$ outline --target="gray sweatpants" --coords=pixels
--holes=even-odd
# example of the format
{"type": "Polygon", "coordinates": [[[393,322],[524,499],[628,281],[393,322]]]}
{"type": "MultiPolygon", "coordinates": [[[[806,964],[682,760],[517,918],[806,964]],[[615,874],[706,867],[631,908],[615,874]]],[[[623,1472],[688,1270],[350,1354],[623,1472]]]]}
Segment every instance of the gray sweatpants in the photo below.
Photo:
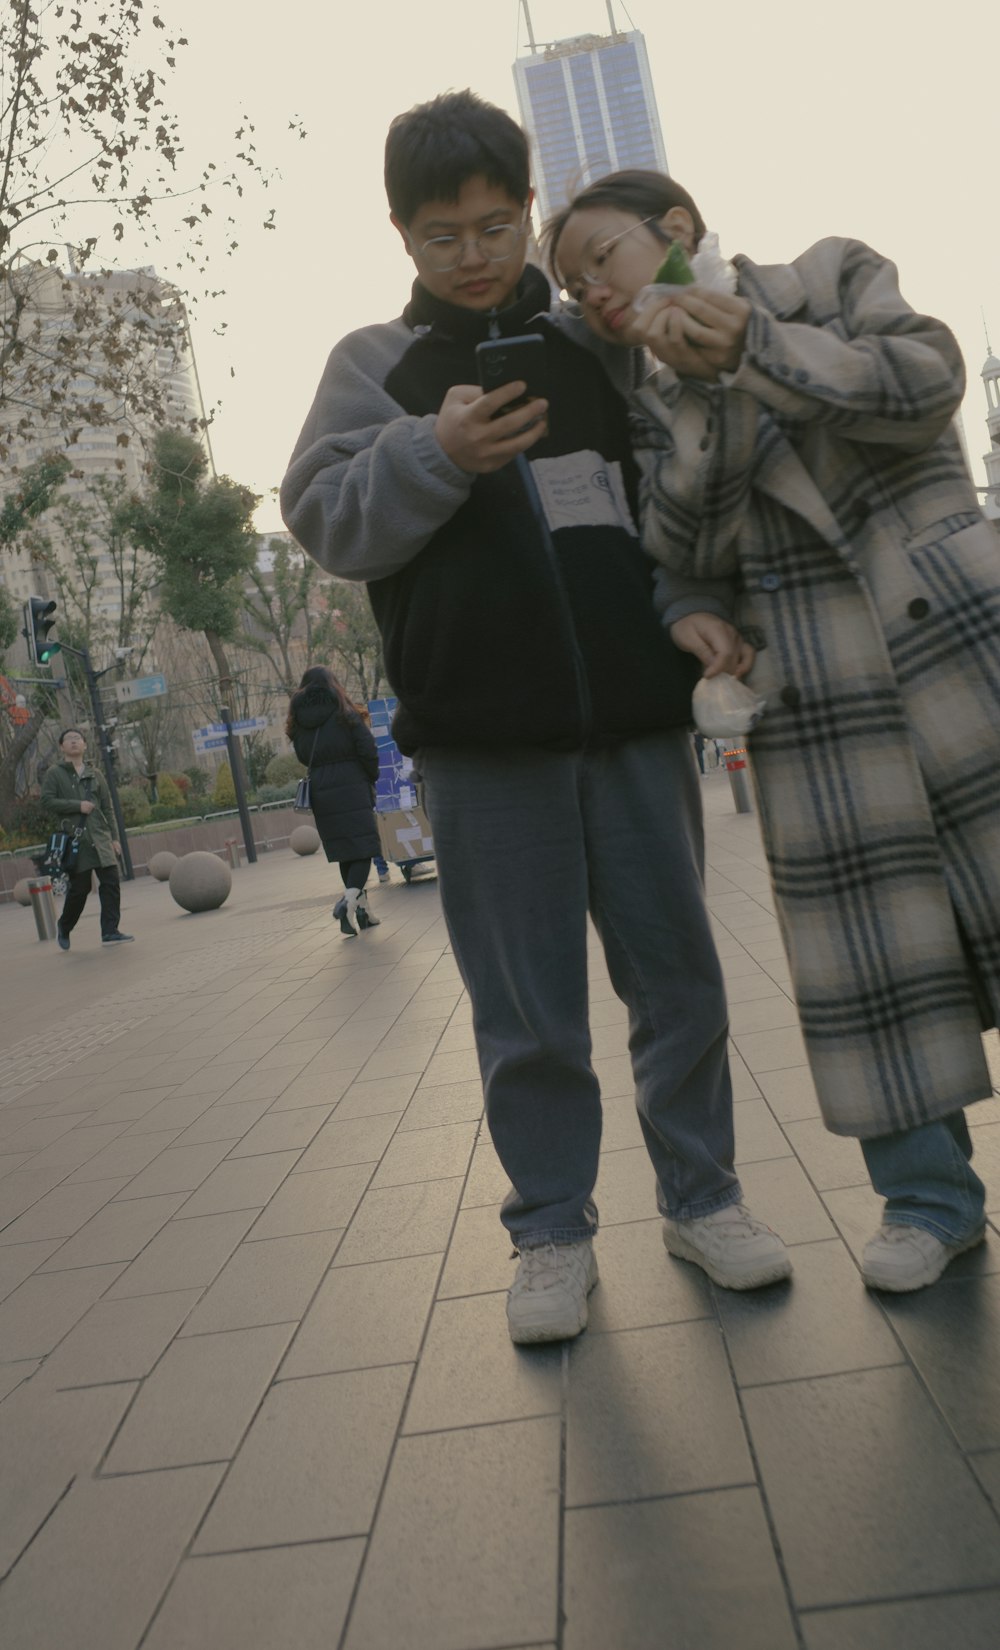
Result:
{"type": "Polygon", "coordinates": [[[742,1194],[733,1170],[732,1095],[726,1053],[727,1015],[719,962],[712,941],[703,895],[703,836],[698,783],[688,735],[675,729],[594,752],[557,753],[527,748],[482,752],[434,747],[420,752],[444,911],[458,965],[470,994],[490,1134],[513,1187],[501,1216],[518,1247],[585,1238],[596,1230],[595,1184],[601,1133],[600,1087],[592,1067],[587,994],[587,911],[599,931],[614,989],[629,1009],[630,1047],[641,1126],[656,1175],[659,1208],[675,1218],[695,1218],[735,1202],[742,1194]]]}

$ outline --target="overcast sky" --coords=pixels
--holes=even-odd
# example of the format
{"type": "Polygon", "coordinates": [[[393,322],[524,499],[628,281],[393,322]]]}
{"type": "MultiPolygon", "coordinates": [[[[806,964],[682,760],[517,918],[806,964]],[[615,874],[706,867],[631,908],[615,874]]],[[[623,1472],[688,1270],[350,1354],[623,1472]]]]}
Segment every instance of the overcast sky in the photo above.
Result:
{"type": "MultiPolygon", "coordinates": [[[[980,375],[987,350],[981,308],[1000,355],[1000,11],[998,0],[849,0],[804,6],[800,0],[631,1],[631,21],[646,36],[670,170],[695,196],[726,249],[764,262],[788,260],[824,234],[859,236],[898,262],[904,294],[915,307],[944,318],[959,337],[971,382],[962,413],[975,479],[982,483],[986,402],[980,375]]],[[[266,10],[224,0],[163,0],[156,10],[189,37],[177,90],[193,155],[209,154],[245,106],[256,119],[258,150],[282,168],[265,204],[276,207],[277,231],[259,230],[260,210],[248,209],[238,252],[220,271],[228,295],[196,321],[194,341],[206,401],[222,403],[211,435],[218,468],[265,495],[257,519],[263,531],[281,527],[274,496],[330,348],[347,331],[400,313],[413,271],[388,220],[381,178],[384,135],[393,115],[444,90],[468,86],[518,116],[510,64],[526,36],[516,0],[286,0],[266,10]],[[286,129],[291,117],[301,117],[309,138],[299,143],[286,129]],[[228,329],[220,339],[211,325],[222,314],[228,329]]],[[[538,41],[609,30],[605,0],[531,0],[538,41]]],[[[615,0],[618,27],[630,27],[628,12],[615,0]]]]}

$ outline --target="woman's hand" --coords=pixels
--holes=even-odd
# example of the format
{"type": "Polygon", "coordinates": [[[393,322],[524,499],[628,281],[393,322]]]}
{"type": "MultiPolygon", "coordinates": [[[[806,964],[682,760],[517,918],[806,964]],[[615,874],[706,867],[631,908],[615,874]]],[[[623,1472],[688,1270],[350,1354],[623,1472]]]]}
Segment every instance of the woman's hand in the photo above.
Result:
{"type": "Polygon", "coordinates": [[[700,291],[696,286],[665,294],[662,303],[650,302],[628,327],[628,342],[647,346],[657,357],[680,375],[716,383],[720,371],[736,371],[742,357],[751,307],[746,299],[726,294],[700,291]]]}
{"type": "Polygon", "coordinates": [[[704,678],[708,679],[723,673],[742,679],[750,670],[755,660],[755,650],[740,634],[732,624],[717,615],[707,612],[696,612],[677,620],[669,627],[672,640],[679,649],[693,654],[702,662],[704,678]]]}

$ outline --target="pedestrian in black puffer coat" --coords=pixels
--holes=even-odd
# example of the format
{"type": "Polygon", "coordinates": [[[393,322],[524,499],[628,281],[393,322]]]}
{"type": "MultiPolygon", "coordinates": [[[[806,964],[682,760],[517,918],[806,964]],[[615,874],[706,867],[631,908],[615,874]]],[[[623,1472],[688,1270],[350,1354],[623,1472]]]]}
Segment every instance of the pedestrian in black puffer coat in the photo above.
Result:
{"type": "Polygon", "coordinates": [[[300,761],[310,769],[310,799],[315,821],[328,861],[338,861],[345,891],[332,910],[345,936],[379,924],[368,908],[365,885],[380,844],[373,810],[374,788],[379,766],[375,741],[335,675],[324,667],[311,667],[303,675],[298,689],[291,697],[285,730],[300,761]]]}

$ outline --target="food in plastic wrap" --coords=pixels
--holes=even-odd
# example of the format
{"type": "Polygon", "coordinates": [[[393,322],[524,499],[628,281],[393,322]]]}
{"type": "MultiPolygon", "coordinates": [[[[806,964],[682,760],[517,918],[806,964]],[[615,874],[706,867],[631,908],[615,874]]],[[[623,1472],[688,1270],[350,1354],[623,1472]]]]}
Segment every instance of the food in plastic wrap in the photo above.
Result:
{"type": "Polygon", "coordinates": [[[695,278],[684,247],[680,241],[673,241],[667,255],[654,276],[654,284],[679,285],[694,284],[695,278]]]}
{"type": "Polygon", "coordinates": [[[737,274],[734,266],[722,257],[717,234],[707,232],[702,237],[697,251],[689,258],[680,242],[672,242],[667,256],[657,271],[654,281],[640,290],[632,301],[632,307],[639,314],[653,299],[662,299],[665,287],[687,286],[694,283],[703,291],[736,294],[737,274]]]}
{"type": "Polygon", "coordinates": [[[701,733],[710,737],[725,738],[746,734],[759,722],[766,708],[766,701],[745,684],[731,675],[723,673],[710,678],[702,678],[695,687],[692,702],[695,725],[701,733]]]}

